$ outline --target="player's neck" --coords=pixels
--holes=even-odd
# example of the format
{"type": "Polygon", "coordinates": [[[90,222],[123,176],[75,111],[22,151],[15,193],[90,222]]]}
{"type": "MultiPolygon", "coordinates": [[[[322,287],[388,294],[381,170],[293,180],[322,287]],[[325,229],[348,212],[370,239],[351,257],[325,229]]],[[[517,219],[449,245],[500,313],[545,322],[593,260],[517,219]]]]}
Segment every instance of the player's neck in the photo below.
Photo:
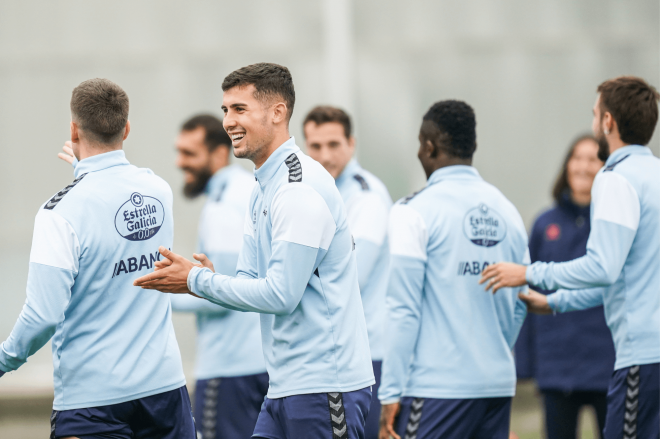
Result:
{"type": "Polygon", "coordinates": [[[617,150],[621,148],[630,145],[622,141],[618,135],[612,135],[615,133],[613,133],[608,136],[607,135],[607,140],[609,148],[609,151],[610,155],[614,153],[617,150]]]}
{"type": "Polygon", "coordinates": [[[123,142],[113,145],[91,145],[86,142],[80,142],[77,148],[79,157],[77,157],[80,161],[91,157],[105,153],[122,149],[123,142]]]}
{"type": "Polygon", "coordinates": [[[287,128],[286,130],[283,130],[275,135],[275,136],[268,145],[263,148],[263,153],[253,159],[253,163],[255,164],[255,168],[259,169],[276,150],[287,141],[289,140],[290,136],[287,128]]]}

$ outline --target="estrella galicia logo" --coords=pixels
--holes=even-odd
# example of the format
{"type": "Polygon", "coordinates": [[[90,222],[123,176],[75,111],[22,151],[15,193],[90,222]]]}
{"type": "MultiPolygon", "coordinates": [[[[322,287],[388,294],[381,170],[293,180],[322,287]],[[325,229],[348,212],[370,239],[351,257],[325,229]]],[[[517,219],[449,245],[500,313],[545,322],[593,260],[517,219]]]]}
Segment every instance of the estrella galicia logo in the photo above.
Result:
{"type": "Polygon", "coordinates": [[[124,204],[118,210],[115,217],[115,226],[118,233],[124,238],[131,241],[140,241],[147,240],[154,236],[162,226],[164,221],[164,209],[162,204],[158,199],[149,196],[145,196],[135,191],[124,204]]]}
{"type": "Polygon", "coordinates": [[[496,245],[504,239],[507,231],[506,224],[498,213],[484,204],[481,204],[477,207],[472,209],[466,214],[463,227],[465,235],[473,244],[485,247],[491,247],[496,245]]]}

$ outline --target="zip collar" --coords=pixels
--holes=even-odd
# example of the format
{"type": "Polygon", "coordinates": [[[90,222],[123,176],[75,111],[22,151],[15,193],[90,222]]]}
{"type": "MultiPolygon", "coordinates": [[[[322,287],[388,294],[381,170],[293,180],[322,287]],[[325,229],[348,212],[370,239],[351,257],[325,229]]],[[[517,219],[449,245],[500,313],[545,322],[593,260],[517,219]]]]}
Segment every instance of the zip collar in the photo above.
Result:
{"type": "Polygon", "coordinates": [[[74,176],[77,178],[84,174],[101,170],[116,166],[126,165],[130,165],[129,161],[126,158],[123,150],[116,150],[96,155],[85,159],[78,162],[74,170],[74,176]]]}
{"type": "Polygon", "coordinates": [[[286,158],[295,153],[300,152],[299,148],[295,142],[295,138],[292,136],[274,151],[262,166],[258,169],[255,168],[254,172],[255,178],[263,190],[267,184],[275,175],[279,168],[283,165],[286,158]]]}

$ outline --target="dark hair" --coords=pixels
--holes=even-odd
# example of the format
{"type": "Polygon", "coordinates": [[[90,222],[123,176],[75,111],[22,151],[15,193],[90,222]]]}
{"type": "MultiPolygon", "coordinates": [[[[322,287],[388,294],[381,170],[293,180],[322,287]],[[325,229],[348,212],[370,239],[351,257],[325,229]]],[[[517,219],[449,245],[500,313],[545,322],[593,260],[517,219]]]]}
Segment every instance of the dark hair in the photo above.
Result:
{"type": "Polygon", "coordinates": [[[450,155],[459,158],[471,158],[476,150],[476,121],[473,109],[465,102],[454,100],[445,100],[434,104],[423,117],[423,121],[431,123],[434,129],[430,129],[428,124],[422,124],[422,134],[425,139],[431,141],[435,147],[434,155],[438,153],[438,149],[442,149],[450,155]]]}
{"type": "Polygon", "coordinates": [[[317,106],[310,111],[305,118],[303,124],[303,133],[305,125],[309,122],[314,122],[317,126],[326,123],[338,123],[342,125],[346,139],[350,138],[352,130],[352,126],[350,116],[343,110],[339,108],[330,106],[317,106]]]}
{"type": "Polygon", "coordinates": [[[598,141],[592,134],[583,134],[576,138],[571,144],[564,159],[560,174],[557,178],[553,187],[552,194],[553,198],[558,205],[564,203],[564,197],[566,193],[570,191],[570,185],[569,187],[567,166],[573,155],[578,144],[582,143],[583,141],[590,140],[598,145],[598,141]]]}
{"type": "Polygon", "coordinates": [[[295,92],[291,74],[287,68],[283,66],[271,63],[258,63],[238,69],[226,76],[222,84],[222,91],[226,91],[235,87],[254,85],[256,90],[254,97],[263,103],[270,101],[278,97],[284,100],[287,106],[287,119],[291,118],[295,102],[295,92]]]}
{"type": "Polygon", "coordinates": [[[129,98],[123,89],[111,81],[106,79],[95,78],[83,82],[73,90],[70,105],[72,116],[74,120],[85,133],[94,141],[104,144],[112,144],[121,140],[128,119],[129,105],[129,98]]]}
{"type": "Polygon", "coordinates": [[[214,151],[217,147],[222,146],[231,147],[232,141],[224,128],[222,120],[211,114],[201,114],[192,117],[183,124],[181,130],[184,131],[192,131],[200,127],[204,129],[205,133],[204,142],[209,151],[214,151]]]}
{"type": "Polygon", "coordinates": [[[660,96],[654,87],[641,78],[629,76],[622,76],[604,82],[598,86],[597,90],[600,94],[600,101],[601,117],[606,111],[611,113],[617,124],[621,140],[627,144],[647,145],[652,137],[658,118],[658,102],[660,96]]]}

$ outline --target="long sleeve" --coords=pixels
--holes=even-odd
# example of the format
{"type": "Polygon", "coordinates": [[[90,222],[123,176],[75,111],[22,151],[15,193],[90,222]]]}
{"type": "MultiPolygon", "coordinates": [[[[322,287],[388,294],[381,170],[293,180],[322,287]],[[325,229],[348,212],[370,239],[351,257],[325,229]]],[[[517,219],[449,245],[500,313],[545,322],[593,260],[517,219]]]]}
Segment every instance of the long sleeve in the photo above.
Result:
{"type": "Polygon", "coordinates": [[[571,261],[561,263],[547,262],[536,262],[527,268],[526,277],[529,283],[546,290],[565,289],[583,289],[610,285],[616,281],[620,274],[635,237],[640,217],[640,204],[638,195],[630,183],[621,174],[610,171],[599,174],[595,180],[592,197],[593,212],[586,256],[571,261]]]}
{"type": "Polygon", "coordinates": [[[258,271],[256,266],[257,256],[256,242],[249,232],[244,237],[244,246],[238,261],[237,278],[213,273],[209,269],[192,268],[188,278],[188,284],[191,291],[213,302],[234,310],[285,315],[290,314],[298,305],[310,279],[329,246],[336,228],[334,220],[326,203],[318,193],[307,185],[294,183],[281,187],[273,199],[271,207],[272,235],[272,253],[269,259],[265,278],[256,278],[258,271]]]}
{"type": "Polygon", "coordinates": [[[428,237],[423,218],[411,207],[404,205],[397,205],[392,208],[390,216],[389,237],[391,261],[387,299],[389,322],[387,332],[388,345],[383,362],[382,379],[378,397],[384,404],[397,402],[404,391],[421,322],[421,310],[426,266],[428,237]]]}
{"type": "Polygon", "coordinates": [[[388,211],[389,207],[378,194],[371,192],[365,192],[355,196],[347,210],[347,216],[352,235],[356,244],[356,256],[358,268],[358,278],[360,289],[362,292],[370,278],[376,263],[381,254],[381,248],[387,236],[388,211]]]}
{"type": "Polygon", "coordinates": [[[8,339],[0,345],[0,369],[4,372],[15,370],[26,362],[28,358],[44,346],[55,333],[57,325],[64,320],[64,312],[71,298],[71,291],[79,269],[80,247],[75,231],[68,222],[52,210],[42,209],[36,214],[27,285],[27,298],[22,311],[8,339]]]}
{"type": "Polygon", "coordinates": [[[603,301],[605,289],[603,286],[595,288],[576,290],[559,290],[555,293],[548,295],[548,303],[554,312],[562,312],[577,311],[603,305],[603,301]]]}
{"type": "MultiPolygon", "coordinates": [[[[527,284],[525,286],[513,289],[510,293],[505,289],[498,292],[495,297],[496,303],[496,308],[500,327],[505,338],[510,348],[513,349],[524,321],[527,315],[527,308],[523,301],[517,297],[519,293],[527,294],[528,289],[527,284]],[[513,319],[511,319],[510,314],[501,309],[497,304],[511,299],[508,297],[496,297],[499,294],[513,294],[514,307],[513,314],[513,319]]],[[[529,264],[530,260],[529,252],[527,249],[524,254],[517,262],[524,264],[529,264]]]]}

